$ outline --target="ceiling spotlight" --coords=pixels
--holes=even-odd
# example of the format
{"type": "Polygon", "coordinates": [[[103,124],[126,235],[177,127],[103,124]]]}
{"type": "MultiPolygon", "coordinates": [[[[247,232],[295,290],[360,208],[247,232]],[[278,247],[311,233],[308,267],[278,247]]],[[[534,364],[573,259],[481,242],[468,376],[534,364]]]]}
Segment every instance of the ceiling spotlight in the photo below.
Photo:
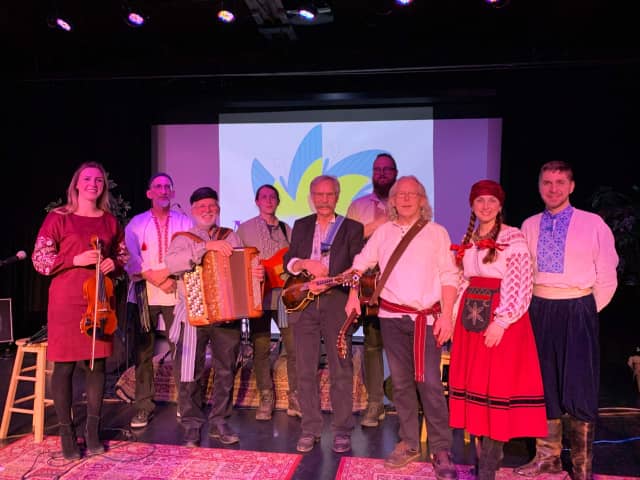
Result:
{"type": "Polygon", "coordinates": [[[395,0],[398,5],[402,6],[406,6],[412,3],[413,0],[395,0]]]}
{"type": "Polygon", "coordinates": [[[235,19],[235,15],[229,10],[224,9],[220,9],[217,13],[217,19],[223,23],[230,23],[234,21],[235,19]]]}
{"type": "Polygon", "coordinates": [[[132,6],[133,2],[124,2],[122,5],[124,12],[124,20],[127,25],[131,27],[136,28],[140,27],[144,25],[148,19],[141,10],[142,9],[132,6]]]}
{"type": "Polygon", "coordinates": [[[510,3],[510,0],[483,0],[485,4],[492,8],[496,8],[496,9],[505,7],[506,6],[510,3]]]}
{"type": "Polygon", "coordinates": [[[307,6],[299,9],[297,13],[299,17],[300,17],[305,20],[310,22],[314,20],[316,18],[317,14],[317,10],[312,6],[307,6]]]}
{"type": "Polygon", "coordinates": [[[145,21],[146,21],[143,15],[139,13],[135,12],[132,11],[127,14],[126,19],[126,23],[130,26],[135,28],[144,25],[145,21]]]}
{"type": "Polygon", "coordinates": [[[235,9],[234,6],[235,6],[232,0],[223,0],[219,2],[219,7],[216,16],[219,21],[227,24],[231,23],[235,21],[236,17],[234,13],[235,9]]]}
{"type": "Polygon", "coordinates": [[[298,0],[297,2],[293,2],[292,8],[286,10],[286,14],[290,24],[302,26],[312,26],[329,23],[333,22],[333,13],[331,8],[325,0],[315,0],[311,1],[307,0],[298,0]]]}
{"type": "Polygon", "coordinates": [[[73,29],[72,25],[70,21],[62,17],[58,16],[54,16],[49,18],[47,22],[49,27],[53,29],[59,29],[68,32],[73,29]]]}

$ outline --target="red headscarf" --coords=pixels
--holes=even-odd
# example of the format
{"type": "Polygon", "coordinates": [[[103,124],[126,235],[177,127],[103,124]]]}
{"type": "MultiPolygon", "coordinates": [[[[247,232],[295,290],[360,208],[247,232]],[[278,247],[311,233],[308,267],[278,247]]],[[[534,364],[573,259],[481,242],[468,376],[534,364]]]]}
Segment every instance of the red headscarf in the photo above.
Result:
{"type": "Polygon", "coordinates": [[[500,184],[494,181],[485,179],[477,182],[472,186],[469,197],[469,202],[471,206],[474,201],[478,196],[485,195],[491,195],[497,198],[502,206],[504,205],[505,193],[500,184]]]}

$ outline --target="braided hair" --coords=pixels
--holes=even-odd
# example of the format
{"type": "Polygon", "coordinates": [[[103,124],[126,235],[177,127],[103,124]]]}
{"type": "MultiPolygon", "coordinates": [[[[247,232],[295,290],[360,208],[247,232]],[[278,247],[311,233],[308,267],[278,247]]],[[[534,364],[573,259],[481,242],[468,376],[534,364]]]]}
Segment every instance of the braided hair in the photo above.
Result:
{"type": "MultiPolygon", "coordinates": [[[[488,238],[490,238],[496,242],[497,242],[497,238],[501,228],[503,221],[502,210],[496,215],[495,223],[490,233],[488,238]]],[[[484,264],[492,263],[496,260],[497,256],[497,250],[494,245],[494,247],[490,248],[484,258],[483,261],[484,264]]]]}
{"type": "MultiPolygon", "coordinates": [[[[462,243],[463,246],[469,243],[472,237],[475,228],[476,218],[475,212],[471,211],[470,218],[467,229],[463,238],[462,243]]],[[[463,257],[456,255],[456,263],[458,267],[462,267],[462,263],[463,257]]]]}

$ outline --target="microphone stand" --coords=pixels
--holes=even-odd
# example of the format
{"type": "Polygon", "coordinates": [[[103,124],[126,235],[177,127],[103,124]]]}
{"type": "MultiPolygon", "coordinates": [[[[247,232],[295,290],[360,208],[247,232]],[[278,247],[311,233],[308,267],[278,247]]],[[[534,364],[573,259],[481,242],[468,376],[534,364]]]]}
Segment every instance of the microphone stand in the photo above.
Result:
{"type": "Polygon", "coordinates": [[[0,355],[0,359],[5,360],[13,357],[13,352],[15,344],[11,341],[12,342],[8,342],[2,351],[0,355]]]}

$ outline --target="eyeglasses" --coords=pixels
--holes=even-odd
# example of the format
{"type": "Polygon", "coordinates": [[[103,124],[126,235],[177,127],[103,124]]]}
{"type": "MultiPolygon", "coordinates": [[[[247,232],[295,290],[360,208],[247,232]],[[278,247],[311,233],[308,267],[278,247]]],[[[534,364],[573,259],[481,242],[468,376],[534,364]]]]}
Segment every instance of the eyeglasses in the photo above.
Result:
{"type": "Polygon", "coordinates": [[[173,186],[169,184],[157,184],[151,186],[151,189],[159,191],[173,191],[173,186]]]}
{"type": "Polygon", "coordinates": [[[420,193],[416,192],[396,192],[395,195],[397,197],[402,197],[412,199],[414,199],[420,196],[422,196],[420,193]]]}
{"type": "Polygon", "coordinates": [[[385,167],[379,168],[381,167],[377,167],[372,169],[374,174],[378,174],[382,173],[387,174],[395,172],[397,170],[393,167],[385,167]]]}
{"type": "Polygon", "coordinates": [[[336,193],[334,192],[311,192],[311,195],[317,198],[321,198],[323,197],[328,198],[332,198],[336,197],[336,193]]]}

